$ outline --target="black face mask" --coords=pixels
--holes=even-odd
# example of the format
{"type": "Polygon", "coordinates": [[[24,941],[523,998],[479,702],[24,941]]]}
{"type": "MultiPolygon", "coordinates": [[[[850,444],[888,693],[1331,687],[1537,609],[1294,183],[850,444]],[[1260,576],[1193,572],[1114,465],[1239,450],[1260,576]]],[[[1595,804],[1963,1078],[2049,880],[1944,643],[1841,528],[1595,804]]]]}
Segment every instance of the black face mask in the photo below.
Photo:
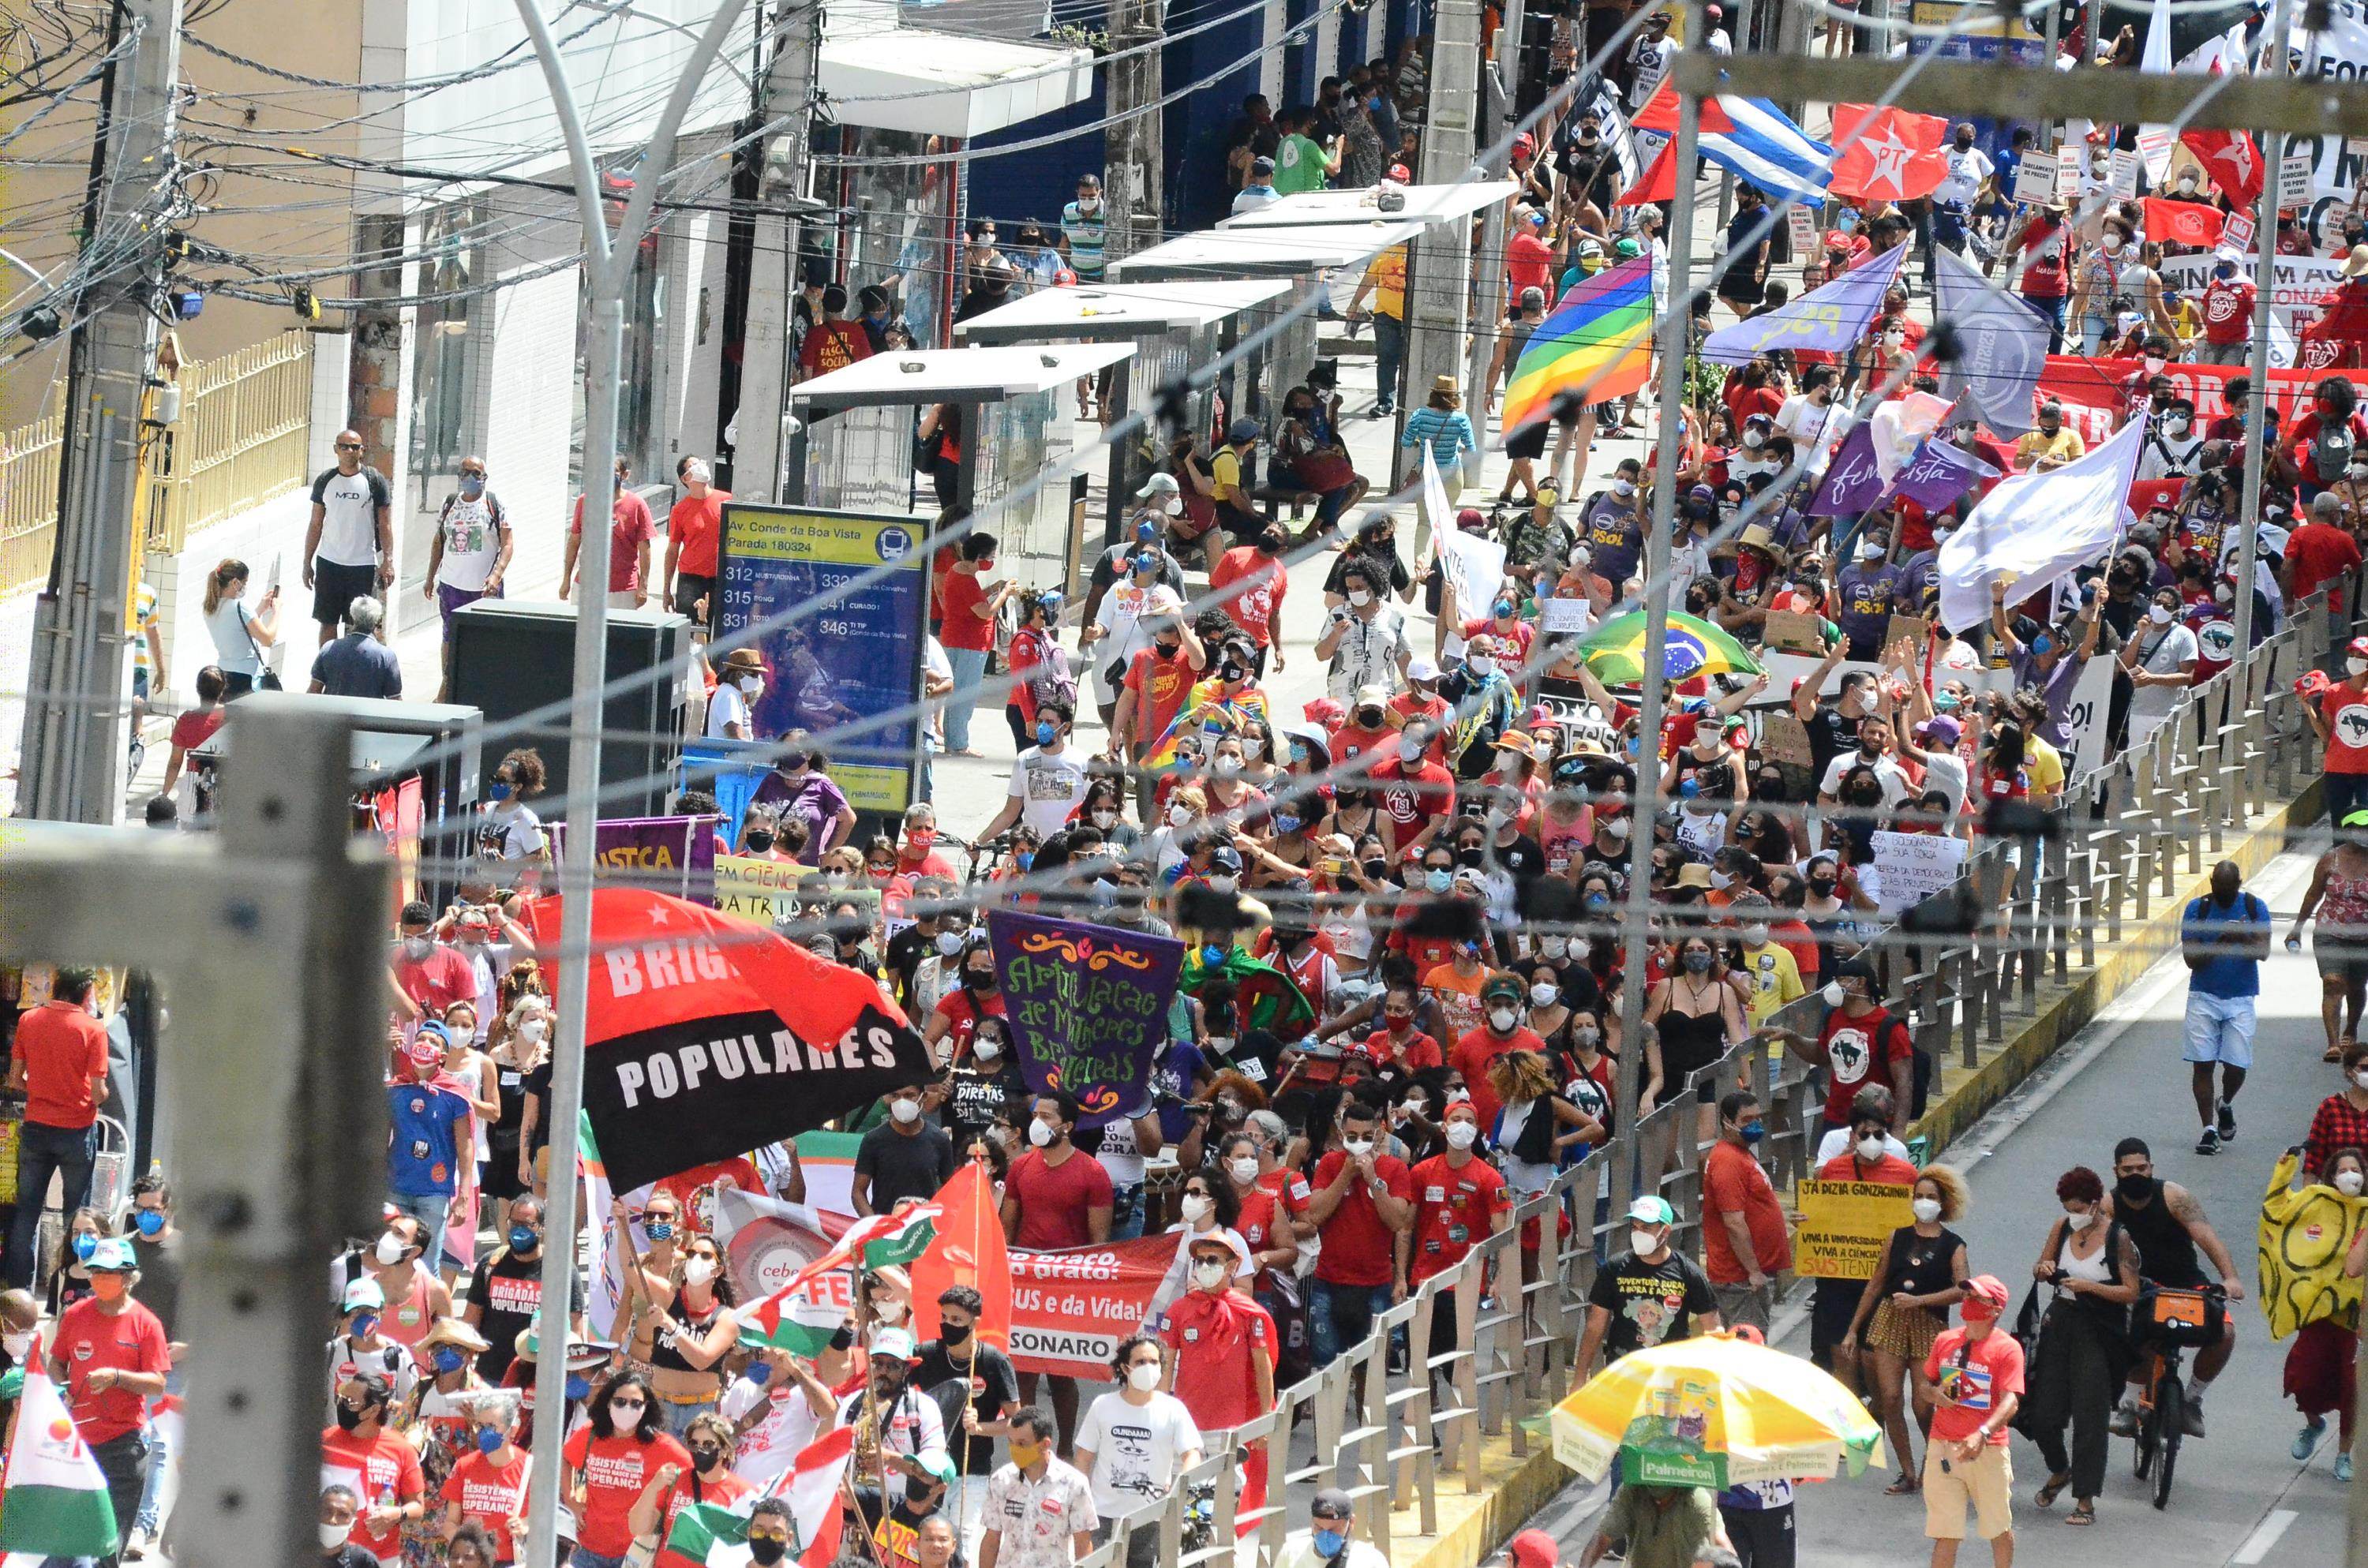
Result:
{"type": "Polygon", "coordinates": [[[949,1322],[941,1322],[939,1338],[944,1345],[951,1346],[962,1345],[970,1339],[973,1330],[972,1325],[965,1324],[959,1324],[949,1322]]]}
{"type": "Polygon", "coordinates": [[[962,977],[962,986],[974,991],[991,991],[995,985],[995,977],[991,971],[966,971],[962,977]]]}
{"type": "Polygon", "coordinates": [[[2125,1202],[2139,1203],[2150,1199],[2154,1184],[2150,1176],[2118,1176],[2115,1185],[2115,1197],[2125,1202]]]}
{"type": "Polygon", "coordinates": [[[775,842],[775,835],[769,833],[752,832],[746,835],[746,846],[751,853],[763,854],[769,852],[775,842]]]}
{"type": "Polygon", "coordinates": [[[703,1472],[714,1468],[721,1463],[723,1457],[721,1449],[708,1445],[694,1445],[689,1449],[696,1469],[703,1472]]]}
{"type": "Polygon", "coordinates": [[[336,1423],[341,1429],[349,1432],[355,1431],[368,1416],[370,1407],[355,1408],[341,1401],[336,1405],[336,1423]]]}
{"type": "Polygon", "coordinates": [[[787,1552],[787,1542],[779,1539],[750,1537],[746,1543],[753,1562],[767,1568],[784,1560],[787,1552]]]}

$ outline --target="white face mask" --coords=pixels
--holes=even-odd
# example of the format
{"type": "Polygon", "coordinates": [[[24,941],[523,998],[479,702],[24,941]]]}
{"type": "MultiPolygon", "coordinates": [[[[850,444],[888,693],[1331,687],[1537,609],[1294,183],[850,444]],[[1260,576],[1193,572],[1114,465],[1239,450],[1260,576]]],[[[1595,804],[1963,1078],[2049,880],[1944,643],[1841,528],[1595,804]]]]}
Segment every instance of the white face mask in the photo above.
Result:
{"type": "Polygon", "coordinates": [[[712,1281],[717,1273],[717,1265],[714,1260],[703,1256],[694,1256],[687,1260],[684,1267],[684,1278],[686,1284],[701,1285],[712,1281]]]}
{"type": "MultiPolygon", "coordinates": [[[[2115,254],[2123,249],[2124,242],[2119,233],[2108,232],[2102,238],[2102,247],[2108,254],[2115,254]]],[[[2100,172],[2102,172],[2102,165],[2100,165],[2100,172]]]]}
{"type": "Polygon", "coordinates": [[[2169,608],[2159,604],[2151,606],[2148,612],[2149,620],[2156,625],[2167,625],[2173,619],[2173,613],[2169,608]]]}
{"type": "Polygon", "coordinates": [[[1180,1198],[1178,1203],[1178,1211],[1181,1218],[1188,1222],[1196,1223],[1208,1216],[1212,1206],[1210,1199],[1197,1194],[1187,1194],[1180,1198]]]}
{"type": "Polygon", "coordinates": [[[1373,596],[1370,590],[1362,589],[1350,589],[1346,596],[1348,601],[1352,607],[1362,608],[1372,602],[1373,596]]]}
{"type": "Polygon", "coordinates": [[[547,1035],[548,1023],[539,1016],[521,1020],[517,1031],[520,1039],[529,1045],[540,1044],[547,1035]]]}
{"type": "Polygon", "coordinates": [[[957,931],[944,931],[937,934],[934,938],[934,945],[939,955],[950,957],[959,953],[963,946],[963,935],[957,931]]]}
{"type": "MultiPolygon", "coordinates": [[[[2338,1190],[2348,1197],[2359,1196],[2362,1190],[2363,1181],[2362,1173],[2356,1170],[2346,1170],[2337,1174],[2333,1181],[2338,1190]]],[[[11,1354],[18,1354],[13,1348],[11,1354]]]]}
{"type": "Polygon", "coordinates": [[[1911,1210],[1918,1222],[1928,1223],[1935,1221],[1940,1218],[1942,1206],[1939,1200],[1929,1199],[1918,1199],[1911,1201],[1911,1210]]]}
{"type": "Polygon", "coordinates": [[[1884,1149],[1884,1140],[1877,1136],[1866,1136],[1857,1140],[1855,1145],[1856,1151],[1860,1158],[1870,1162],[1880,1158],[1884,1149]]]}
{"type": "Polygon", "coordinates": [[[1662,1238],[1653,1231],[1640,1228],[1632,1228],[1631,1236],[1632,1251],[1638,1255],[1647,1255],[1660,1249],[1662,1238]]]}
{"type": "Polygon", "coordinates": [[[900,1097],[891,1102],[891,1115],[896,1122],[906,1125],[914,1124],[921,1119],[921,1108],[917,1101],[908,1097],[900,1097]]]}
{"type": "Polygon", "coordinates": [[[2356,657],[2347,657],[2346,664],[2347,672],[2352,676],[2368,675],[2368,660],[2356,657]]]}
{"type": "Polygon", "coordinates": [[[1255,1182],[1260,1174],[1260,1163],[1254,1155],[1233,1158],[1228,1164],[1229,1174],[1236,1183],[1247,1186],[1255,1182]]]}
{"type": "Polygon", "coordinates": [[[1117,820],[1117,812],[1104,809],[1096,811],[1091,813],[1094,825],[1106,831],[1115,824],[1117,820]]]}
{"type": "Polygon", "coordinates": [[[1519,1010],[1508,1006],[1489,1009],[1488,1017],[1491,1026],[1501,1033],[1509,1033],[1519,1022],[1519,1010]]]}
{"type": "Polygon", "coordinates": [[[1444,1135],[1451,1147],[1459,1150],[1467,1150],[1477,1141],[1478,1130],[1476,1123],[1467,1119],[1459,1119],[1449,1122],[1445,1129],[1444,1135]]]}
{"type": "Polygon", "coordinates": [[[1468,668],[1473,675],[1484,679],[1495,674],[1497,668],[1497,661],[1491,657],[1480,656],[1468,660],[1468,668]]]}
{"type": "Polygon", "coordinates": [[[392,1267],[401,1262],[407,1248],[403,1240],[392,1233],[386,1233],[378,1239],[373,1255],[381,1266],[392,1267]]]}
{"type": "Polygon", "coordinates": [[[1132,1387],[1139,1392],[1153,1392],[1157,1388],[1162,1373],[1162,1368],[1157,1362],[1148,1363],[1137,1363],[1128,1368],[1128,1379],[1132,1387]]]}
{"type": "Polygon", "coordinates": [[[1191,1268],[1195,1286],[1205,1290],[1217,1290],[1226,1283],[1230,1270],[1223,1261],[1208,1260],[1195,1263],[1191,1268]]]}
{"type": "Polygon", "coordinates": [[[351,1537],[351,1526],[322,1523],[317,1526],[318,1541],[324,1551],[333,1551],[347,1541],[351,1537]]]}
{"type": "Polygon", "coordinates": [[[1633,497],[1636,492],[1636,485],[1630,481],[1617,479],[1612,482],[1611,488],[1613,494],[1623,499],[1633,497]]]}
{"type": "Polygon", "coordinates": [[[980,1036],[973,1039],[972,1046],[973,1057],[984,1062],[991,1062],[999,1058],[1002,1049],[999,1041],[990,1037],[980,1036]]]}
{"type": "Polygon", "coordinates": [[[1038,1120],[1030,1120],[1028,1133],[1030,1143],[1038,1148],[1047,1147],[1054,1141],[1055,1131],[1053,1125],[1038,1120]]]}
{"type": "Polygon", "coordinates": [[[1839,981],[1827,983],[1821,989],[1820,997],[1829,1007],[1840,1007],[1847,999],[1847,994],[1839,981]]]}
{"type": "Polygon", "coordinates": [[[1423,756],[1424,746],[1419,742],[1408,741],[1401,744],[1399,747],[1399,755],[1403,762],[1411,763],[1417,761],[1423,756]]]}
{"type": "Polygon", "coordinates": [[[1746,945],[1755,948],[1764,945],[1768,940],[1770,930],[1766,924],[1754,923],[1744,927],[1743,935],[1746,945]]]}
{"type": "Polygon", "coordinates": [[[35,1336],[33,1330],[0,1332],[0,1349],[5,1349],[11,1358],[21,1362],[31,1345],[35,1336]]]}
{"type": "Polygon", "coordinates": [[[1177,803],[1170,806],[1167,812],[1167,821],[1171,826],[1179,828],[1188,824],[1193,820],[1190,808],[1184,804],[1177,803]]]}
{"type": "Polygon", "coordinates": [[[2362,1089],[2368,1089],[2368,1068],[2363,1068],[2353,1072],[2351,1075],[2355,1084],[2362,1089]]]}
{"type": "Polygon", "coordinates": [[[1227,754],[1216,756],[1213,761],[1213,771],[1220,777],[1231,778],[1238,774],[1243,767],[1243,759],[1237,756],[1227,754]]]}
{"type": "Polygon", "coordinates": [[[1344,1140],[1344,1148],[1348,1154],[1353,1158],[1365,1156],[1371,1153],[1375,1144],[1371,1138],[1344,1140]]]}
{"type": "Polygon", "coordinates": [[[739,690],[751,697],[757,695],[763,690],[764,681],[761,676],[751,675],[738,677],[735,684],[739,690]]]}
{"type": "Polygon", "coordinates": [[[2066,1213],[2066,1223],[2073,1232],[2084,1231],[2093,1223],[2095,1217],[2093,1212],[2083,1211],[2066,1213]]]}
{"type": "Polygon", "coordinates": [[[1741,438],[1743,447],[1756,450],[1763,445],[1765,437],[1761,432],[1756,429],[1747,429],[1741,438]]]}
{"type": "Polygon", "coordinates": [[[1542,1007],[1553,1005],[1559,995],[1558,986],[1549,983],[1537,983],[1531,987],[1530,994],[1532,1004],[1542,1007]]]}

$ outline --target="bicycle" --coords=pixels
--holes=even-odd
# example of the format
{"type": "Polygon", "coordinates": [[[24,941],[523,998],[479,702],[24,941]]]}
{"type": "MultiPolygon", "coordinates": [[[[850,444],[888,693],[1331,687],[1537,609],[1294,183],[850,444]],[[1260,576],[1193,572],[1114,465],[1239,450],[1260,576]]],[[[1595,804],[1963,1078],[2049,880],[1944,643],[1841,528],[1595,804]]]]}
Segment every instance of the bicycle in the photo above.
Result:
{"type": "Polygon", "coordinates": [[[2225,1329],[2225,1292],[2215,1285],[2198,1290],[2157,1287],[2139,1300],[2145,1332],[2144,1357],[2147,1375],[2140,1387],[2134,1458],[2135,1475],[2142,1482],[2152,1480],[2154,1507],[2167,1507],[2183,1438],[2188,1391],[2180,1371],[2185,1351],[2214,1343],[2225,1329]]]}

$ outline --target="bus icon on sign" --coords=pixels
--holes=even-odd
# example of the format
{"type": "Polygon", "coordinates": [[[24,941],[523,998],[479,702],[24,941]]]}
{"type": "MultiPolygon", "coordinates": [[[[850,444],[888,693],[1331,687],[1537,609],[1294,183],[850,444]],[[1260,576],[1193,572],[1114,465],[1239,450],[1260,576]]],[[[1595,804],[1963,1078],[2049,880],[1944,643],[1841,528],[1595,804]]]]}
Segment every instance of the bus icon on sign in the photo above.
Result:
{"type": "Polygon", "coordinates": [[[876,538],[876,551],[882,562],[894,562],[904,559],[914,549],[914,541],[908,530],[900,526],[890,526],[881,529],[876,538]]]}

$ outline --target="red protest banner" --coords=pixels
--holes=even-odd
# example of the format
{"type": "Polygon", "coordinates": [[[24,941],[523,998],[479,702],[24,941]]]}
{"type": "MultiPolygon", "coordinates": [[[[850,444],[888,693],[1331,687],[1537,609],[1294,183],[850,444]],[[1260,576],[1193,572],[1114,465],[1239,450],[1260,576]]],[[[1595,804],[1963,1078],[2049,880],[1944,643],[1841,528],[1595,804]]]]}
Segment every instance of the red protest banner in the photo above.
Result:
{"type": "Polygon", "coordinates": [[[2146,230],[2149,238],[2202,249],[2218,245],[2223,234],[2224,216],[2217,209],[2196,202],[2149,197],[2143,203],[2146,230]]]}
{"type": "Polygon", "coordinates": [[[1009,1254],[1012,1286],[1009,1354],[1018,1370],[1104,1381],[1110,1377],[1110,1362],[1121,1340],[1140,1329],[1150,1316],[1163,1282],[1170,1275],[1180,1236],[1167,1234],[1101,1244],[1033,1252],[1012,1249],[1009,1254]]]}
{"type": "MultiPolygon", "coordinates": [[[[2123,403],[2119,384],[2143,369],[2139,360],[2125,358],[2091,359],[2077,356],[2049,355],[2037,390],[2043,398],[2053,397],[2063,403],[2085,439],[2093,441],[2112,432],[2123,403]],[[2101,429],[2091,430],[2091,420],[2101,420],[2101,429]],[[2073,415],[2075,404],[2085,413],[2073,415]]],[[[2231,412],[2223,391],[2229,379],[2247,376],[2247,369],[2173,361],[2162,372],[2174,382],[2178,395],[2192,400],[2199,423],[2206,424],[2231,412]]],[[[2283,428],[2308,408],[2311,390],[2323,376],[2318,371],[2270,369],[2268,385],[2283,428]]]]}

